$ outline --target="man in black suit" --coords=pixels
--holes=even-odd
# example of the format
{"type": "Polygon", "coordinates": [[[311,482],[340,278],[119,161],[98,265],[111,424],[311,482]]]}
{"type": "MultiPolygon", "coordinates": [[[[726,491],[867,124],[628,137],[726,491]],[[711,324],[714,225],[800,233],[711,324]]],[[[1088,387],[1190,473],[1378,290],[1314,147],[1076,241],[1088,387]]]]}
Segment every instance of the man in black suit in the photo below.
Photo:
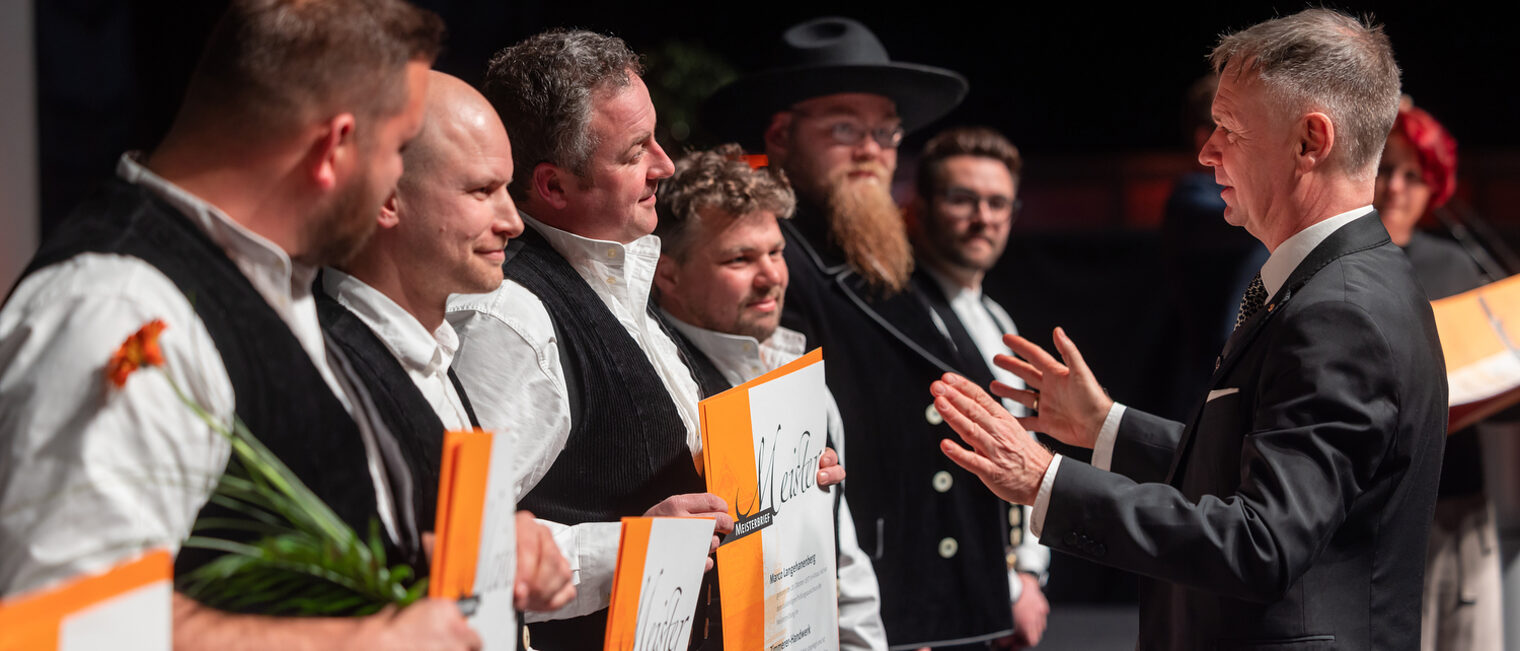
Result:
{"type": "Polygon", "coordinates": [[[1222,39],[1212,58],[1222,77],[1212,110],[1218,126],[1199,156],[1223,187],[1228,222],[1244,227],[1272,252],[1242,303],[1239,325],[1222,352],[1208,395],[1187,426],[1124,408],[1106,397],[1069,338],[1057,329],[1055,340],[1065,365],[1017,336],[1006,340],[1028,362],[1001,355],[997,361],[1027,381],[1030,391],[994,384],[994,392],[1036,409],[1038,416],[1016,420],[967,381],[950,375],[930,388],[945,419],[973,445],[971,451],[944,441],[941,449],[1007,499],[1034,506],[1032,526],[1051,547],[1142,574],[1141,649],[1413,649],[1418,647],[1424,552],[1440,466],[1447,408],[1443,363],[1430,309],[1410,267],[1370,208],[1376,164],[1398,104],[1398,71],[1382,30],[1331,11],[1317,9],[1266,22],[1222,39]],[[1028,441],[1024,426],[1094,450],[1093,466],[1065,460],[1028,441]]]}

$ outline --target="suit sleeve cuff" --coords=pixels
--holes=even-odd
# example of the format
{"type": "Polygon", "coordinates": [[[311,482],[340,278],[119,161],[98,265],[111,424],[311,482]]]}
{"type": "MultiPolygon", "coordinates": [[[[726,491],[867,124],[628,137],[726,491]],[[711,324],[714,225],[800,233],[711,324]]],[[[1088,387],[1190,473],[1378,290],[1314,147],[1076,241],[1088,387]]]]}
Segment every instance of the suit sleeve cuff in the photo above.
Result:
{"type": "Polygon", "coordinates": [[[1119,429],[1126,407],[1116,401],[1111,407],[1101,427],[1093,449],[1092,466],[1105,471],[1111,470],[1113,450],[1119,429]]]}
{"type": "Polygon", "coordinates": [[[1057,471],[1063,459],[1062,455],[1056,454],[1052,459],[1043,477],[1033,508],[1030,520],[1030,532],[1036,537],[1040,536],[1043,529],[1043,525],[1057,471]]]}

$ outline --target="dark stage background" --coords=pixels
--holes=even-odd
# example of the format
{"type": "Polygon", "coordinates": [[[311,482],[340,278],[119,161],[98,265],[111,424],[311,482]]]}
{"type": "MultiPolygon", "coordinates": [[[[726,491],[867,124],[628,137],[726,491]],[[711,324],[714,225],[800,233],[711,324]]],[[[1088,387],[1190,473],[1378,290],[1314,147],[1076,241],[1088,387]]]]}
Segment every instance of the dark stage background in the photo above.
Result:
{"type": "MultiPolygon", "coordinates": [[[[1051,327],[1065,325],[1114,397],[1131,405],[1182,418],[1198,394],[1197,361],[1181,354],[1215,323],[1178,307],[1172,299],[1193,279],[1218,274],[1210,269],[1181,266],[1158,226],[1174,177],[1196,167],[1181,119],[1184,88],[1207,69],[1205,57],[1217,34],[1303,8],[1301,3],[1140,4],[1107,10],[1090,3],[914,4],[829,2],[585,4],[535,1],[435,0],[418,2],[442,14],[451,34],[439,68],[475,83],[491,53],[545,27],[574,26],[618,34],[645,56],[667,150],[709,145],[693,112],[699,99],[738,71],[760,67],[782,28],[803,19],[832,13],[857,17],[878,33],[895,59],[955,68],[972,81],[967,101],[940,123],[909,137],[902,150],[909,155],[938,127],[977,122],[999,128],[1026,152],[1025,209],[1003,262],[988,280],[989,292],[1006,305],[1025,332],[1048,344],[1051,327]]],[[[202,41],[224,2],[49,0],[36,3],[42,218],[44,233],[97,181],[110,173],[121,150],[151,147],[166,128],[202,41]]],[[[1520,224],[1520,132],[1510,126],[1520,110],[1514,72],[1520,51],[1507,20],[1472,7],[1430,3],[1395,5],[1357,2],[1335,5],[1361,14],[1371,10],[1387,27],[1404,71],[1405,91],[1447,125],[1462,145],[1461,203],[1508,231],[1520,224]]],[[[1057,555],[1048,592],[1056,602],[1133,601],[1133,578],[1057,555]]]]}

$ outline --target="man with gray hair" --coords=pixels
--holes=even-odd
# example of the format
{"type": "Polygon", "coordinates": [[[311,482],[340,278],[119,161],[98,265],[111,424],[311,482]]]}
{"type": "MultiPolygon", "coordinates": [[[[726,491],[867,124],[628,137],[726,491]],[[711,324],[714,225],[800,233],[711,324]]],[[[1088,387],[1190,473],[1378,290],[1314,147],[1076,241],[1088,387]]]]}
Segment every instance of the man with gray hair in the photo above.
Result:
{"type": "MultiPolygon", "coordinates": [[[[571,565],[578,595],[568,606],[546,617],[528,615],[531,644],[541,651],[601,648],[622,517],[644,515],[715,517],[720,534],[733,528],[725,501],[706,490],[699,473],[698,387],[680,349],[653,311],[648,297],[660,253],[655,206],[658,183],[673,173],[673,163],[654,138],[656,117],[637,56],[620,39],[584,31],[554,30],[533,36],[495,55],[486,74],[484,92],[502,118],[512,144],[514,174],[509,187],[527,230],[507,247],[503,283],[492,293],[454,297],[447,315],[461,339],[454,366],[484,428],[516,435],[519,506],[547,520],[571,565]]],[[[836,466],[819,471],[820,485],[837,484],[844,472],[836,466]]]]}
{"type": "Polygon", "coordinates": [[[1272,252],[1242,301],[1237,328],[1224,347],[1204,402],[1186,426],[1121,406],[1106,396],[1073,343],[1058,329],[1054,340],[1062,362],[1016,335],[1005,339],[1024,361],[1001,355],[997,361],[1029,383],[1029,391],[994,384],[994,392],[1037,410],[1035,417],[1015,419],[965,379],[948,375],[930,388],[945,419],[973,445],[969,450],[944,441],[940,448],[1008,500],[1034,505],[1032,528],[1053,548],[1142,574],[1141,648],[1418,649],[1424,551],[1436,493],[1447,415],[1443,363],[1429,303],[1370,205],[1378,157],[1397,110],[1400,77],[1383,31],[1330,10],[1314,9],[1263,23],[1222,39],[1211,59],[1222,77],[1212,107],[1217,127],[1199,155],[1223,187],[1227,222],[1244,227],[1272,252]],[[1092,466],[1053,455],[1027,439],[1025,426],[1094,450],[1092,466]]]}

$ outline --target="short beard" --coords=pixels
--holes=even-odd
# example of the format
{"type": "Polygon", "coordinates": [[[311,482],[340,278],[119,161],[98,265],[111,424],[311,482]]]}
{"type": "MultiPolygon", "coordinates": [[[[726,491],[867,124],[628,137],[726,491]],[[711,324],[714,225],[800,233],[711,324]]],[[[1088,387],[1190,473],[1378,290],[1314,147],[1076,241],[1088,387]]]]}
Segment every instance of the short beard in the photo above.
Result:
{"type": "Polygon", "coordinates": [[[852,181],[847,175],[849,171],[859,171],[862,167],[851,168],[831,182],[827,203],[831,237],[842,248],[851,267],[866,280],[871,287],[888,297],[900,292],[906,287],[913,268],[913,256],[901,213],[884,185],[887,181],[887,174],[880,166],[870,165],[871,170],[878,173],[879,184],[852,181]]]}
{"type": "Polygon", "coordinates": [[[369,205],[374,199],[373,180],[366,177],[354,179],[346,188],[339,190],[308,224],[306,236],[306,251],[293,259],[310,267],[342,266],[351,260],[365,245],[378,226],[379,204],[369,205]]]}

